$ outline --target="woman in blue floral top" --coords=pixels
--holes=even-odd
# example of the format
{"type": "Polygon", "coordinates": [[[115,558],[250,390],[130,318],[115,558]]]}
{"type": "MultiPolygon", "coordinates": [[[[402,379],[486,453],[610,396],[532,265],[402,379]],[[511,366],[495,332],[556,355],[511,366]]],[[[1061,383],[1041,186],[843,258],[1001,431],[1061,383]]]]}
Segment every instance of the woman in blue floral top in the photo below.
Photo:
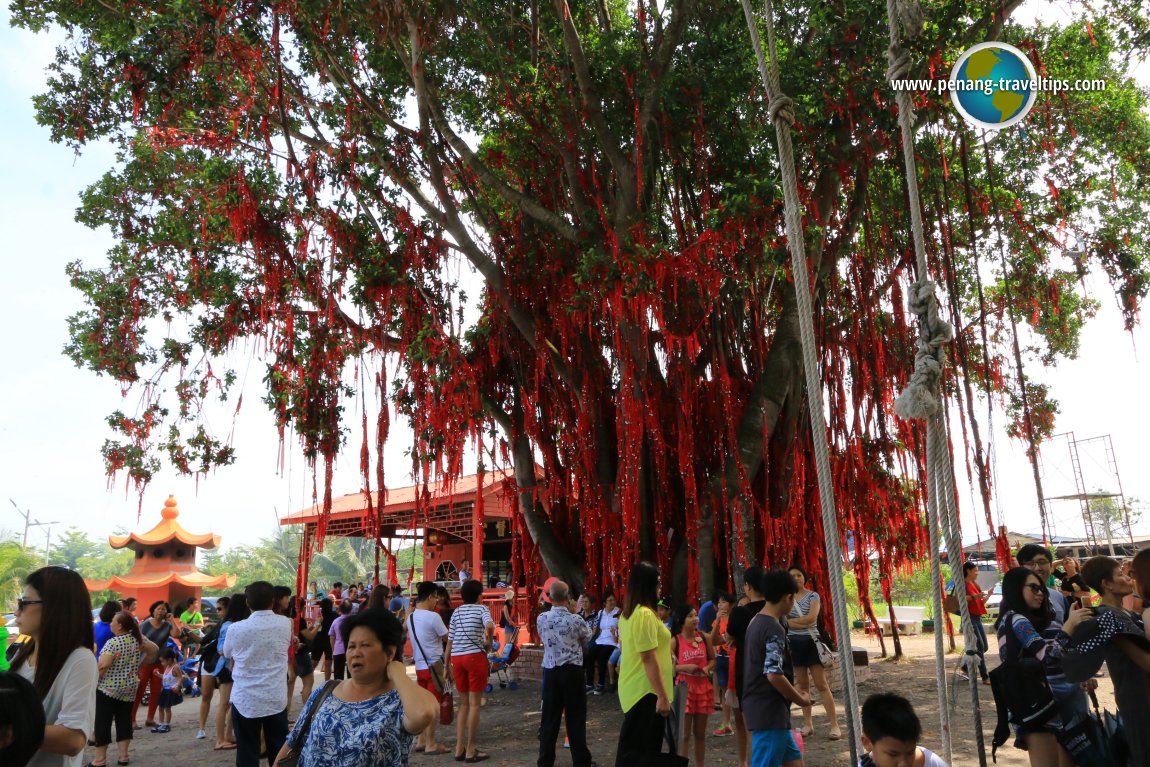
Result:
{"type": "Polygon", "coordinates": [[[438,716],[439,706],[434,696],[408,677],[401,656],[404,639],[403,625],[390,611],[374,609],[347,618],[340,626],[346,648],[346,660],[350,678],[339,682],[330,682],[330,694],[326,694],[328,685],[312,694],[277,757],[277,762],[293,748],[300,751],[299,767],[407,767],[413,739],[438,716]],[[318,699],[319,706],[307,732],[302,732],[318,699]]]}

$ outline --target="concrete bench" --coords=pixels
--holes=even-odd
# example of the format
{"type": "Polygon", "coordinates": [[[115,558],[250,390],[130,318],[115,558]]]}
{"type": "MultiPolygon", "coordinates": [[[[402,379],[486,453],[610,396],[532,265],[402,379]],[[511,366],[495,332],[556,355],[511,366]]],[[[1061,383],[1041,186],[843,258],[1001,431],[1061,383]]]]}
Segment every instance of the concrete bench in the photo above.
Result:
{"type": "MultiPolygon", "coordinates": [[[[899,633],[916,634],[920,633],[925,613],[925,607],[919,606],[894,606],[894,622],[898,627],[899,633]]],[[[876,610],[876,621],[884,635],[890,634],[891,628],[890,610],[885,605],[883,610],[876,610]]]]}

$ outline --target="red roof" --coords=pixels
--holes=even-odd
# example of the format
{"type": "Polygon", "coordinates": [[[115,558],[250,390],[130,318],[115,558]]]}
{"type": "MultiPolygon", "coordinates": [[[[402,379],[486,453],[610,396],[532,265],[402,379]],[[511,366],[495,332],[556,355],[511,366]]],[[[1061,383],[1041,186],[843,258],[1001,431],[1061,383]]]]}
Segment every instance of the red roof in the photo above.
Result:
{"type": "MultiPolygon", "coordinates": [[[[372,501],[382,515],[396,514],[415,510],[418,499],[426,486],[425,508],[431,509],[444,504],[463,502],[474,499],[478,484],[478,473],[459,477],[449,489],[441,482],[413,485],[386,490],[386,504],[381,507],[381,492],[372,492],[372,501]]],[[[366,513],[365,494],[361,491],[333,498],[330,520],[357,518],[366,513]]],[[[483,473],[483,493],[485,501],[500,493],[504,481],[514,479],[513,469],[504,469],[483,473]]],[[[317,504],[287,515],[280,520],[281,525],[292,525],[318,521],[322,513],[322,504],[317,504]]],[[[487,506],[489,512],[498,510],[498,503],[487,506]]]]}
{"type": "Polygon", "coordinates": [[[137,589],[163,587],[173,582],[195,588],[232,588],[236,582],[235,576],[227,575],[213,576],[198,572],[188,573],[158,573],[154,575],[116,576],[104,581],[85,579],[85,583],[89,591],[95,592],[109,589],[123,593],[127,593],[137,589]]]}
{"type": "Polygon", "coordinates": [[[210,533],[195,535],[189,532],[176,521],[179,514],[178,505],[174,496],[169,496],[162,511],[162,520],[156,527],[145,533],[132,533],[126,536],[109,535],[109,543],[114,549],[129,548],[135,549],[142,545],[153,546],[166,544],[174,540],[187,545],[210,549],[220,545],[220,536],[210,533]]]}

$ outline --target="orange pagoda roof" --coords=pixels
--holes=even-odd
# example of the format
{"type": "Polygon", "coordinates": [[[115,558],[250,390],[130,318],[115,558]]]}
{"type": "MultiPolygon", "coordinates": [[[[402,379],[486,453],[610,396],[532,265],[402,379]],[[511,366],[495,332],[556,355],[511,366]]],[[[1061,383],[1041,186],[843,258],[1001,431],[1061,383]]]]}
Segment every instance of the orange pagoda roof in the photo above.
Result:
{"type": "Polygon", "coordinates": [[[144,588],[160,588],[175,582],[193,588],[215,589],[234,587],[237,577],[229,575],[213,576],[197,572],[187,573],[157,573],[153,575],[142,575],[114,576],[106,581],[84,580],[89,591],[109,590],[127,592],[144,588]]]}
{"type": "Polygon", "coordinates": [[[221,536],[211,533],[193,535],[177,522],[179,511],[177,502],[174,496],[169,496],[162,511],[162,521],[150,531],[140,534],[134,532],[125,536],[110,535],[108,540],[113,549],[127,548],[134,549],[140,546],[153,546],[166,544],[174,540],[187,545],[210,549],[216,548],[220,544],[221,536]]]}

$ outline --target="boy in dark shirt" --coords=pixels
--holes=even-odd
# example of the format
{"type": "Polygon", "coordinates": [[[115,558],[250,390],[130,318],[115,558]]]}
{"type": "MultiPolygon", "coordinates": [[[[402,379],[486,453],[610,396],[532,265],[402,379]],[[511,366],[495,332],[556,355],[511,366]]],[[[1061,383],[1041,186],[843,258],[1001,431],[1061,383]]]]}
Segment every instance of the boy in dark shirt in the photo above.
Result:
{"type": "Polygon", "coordinates": [[[764,608],[749,622],[740,652],[745,653],[743,691],[741,701],[744,720],[752,735],[751,767],[802,767],[803,759],[792,733],[790,711],[791,703],[801,706],[811,706],[809,698],[794,687],[794,677],[786,631],[779,621],[793,608],[797,586],[787,570],[773,569],[762,575],[762,592],[765,599],[764,608]]]}

